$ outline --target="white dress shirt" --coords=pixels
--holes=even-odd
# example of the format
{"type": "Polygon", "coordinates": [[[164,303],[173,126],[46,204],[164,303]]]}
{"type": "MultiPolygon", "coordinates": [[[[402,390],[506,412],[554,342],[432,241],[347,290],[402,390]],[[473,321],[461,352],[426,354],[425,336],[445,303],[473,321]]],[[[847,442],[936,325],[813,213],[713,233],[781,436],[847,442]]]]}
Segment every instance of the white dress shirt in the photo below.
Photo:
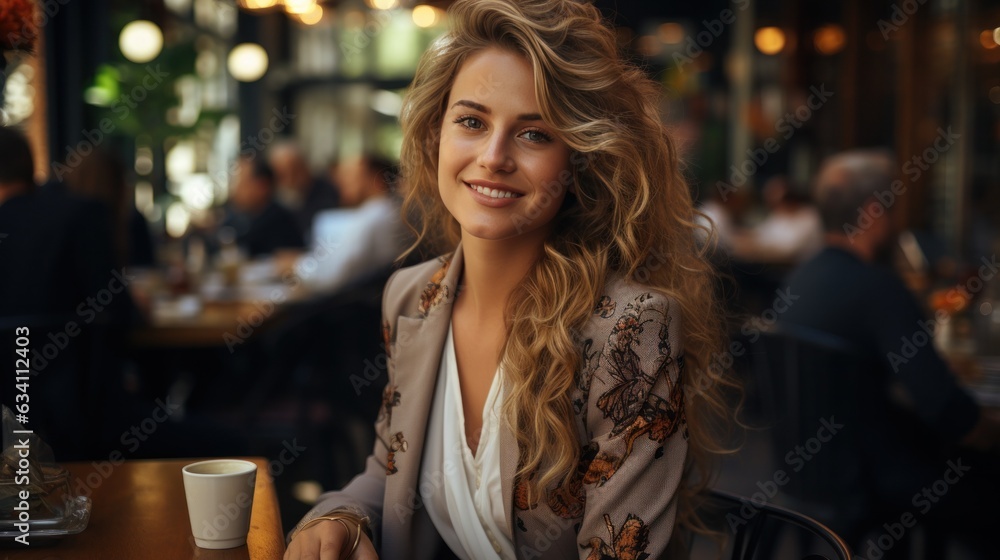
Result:
{"type": "Polygon", "coordinates": [[[390,196],[377,196],[366,201],[357,208],[332,209],[319,212],[314,219],[311,249],[296,261],[295,273],[310,289],[327,292],[334,292],[348,284],[353,280],[376,272],[390,265],[405,249],[406,237],[401,221],[399,204],[390,196]]]}
{"type": "Polygon", "coordinates": [[[479,560],[489,558],[515,559],[514,547],[504,512],[500,465],[499,429],[501,404],[503,399],[499,368],[493,380],[483,411],[482,431],[476,454],[472,453],[467,443],[465,431],[465,419],[451,325],[449,329],[444,348],[429,422],[419,490],[429,516],[445,542],[456,555],[465,560],[479,560]]]}

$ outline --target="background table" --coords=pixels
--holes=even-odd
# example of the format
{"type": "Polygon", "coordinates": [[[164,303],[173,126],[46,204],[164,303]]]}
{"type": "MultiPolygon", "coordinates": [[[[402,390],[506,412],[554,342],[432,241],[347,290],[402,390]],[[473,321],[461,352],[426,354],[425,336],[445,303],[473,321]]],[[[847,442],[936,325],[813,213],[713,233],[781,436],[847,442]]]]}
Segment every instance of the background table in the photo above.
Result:
{"type": "MultiPolygon", "coordinates": [[[[87,529],[80,534],[63,537],[47,544],[41,539],[32,539],[30,547],[6,545],[0,552],[0,558],[11,560],[178,560],[194,559],[217,560],[279,560],[284,552],[284,536],[273,482],[268,472],[266,459],[258,458],[245,458],[258,466],[248,545],[228,550],[206,550],[195,546],[187,511],[181,468],[199,459],[139,461],[127,461],[118,466],[95,488],[90,496],[93,502],[91,518],[87,529]]],[[[71,473],[71,487],[76,488],[78,479],[84,480],[97,471],[90,463],[70,463],[65,465],[71,473]]]]}

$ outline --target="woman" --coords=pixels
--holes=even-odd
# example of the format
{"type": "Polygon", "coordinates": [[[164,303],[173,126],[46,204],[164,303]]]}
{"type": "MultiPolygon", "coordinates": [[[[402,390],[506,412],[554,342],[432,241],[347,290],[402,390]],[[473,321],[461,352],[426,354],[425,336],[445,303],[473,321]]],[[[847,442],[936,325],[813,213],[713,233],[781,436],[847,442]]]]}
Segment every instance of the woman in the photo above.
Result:
{"type": "Polygon", "coordinates": [[[420,218],[419,241],[434,244],[448,255],[395,273],[386,287],[383,308],[389,379],[376,427],[379,439],[363,473],[341,491],[327,493],[293,533],[285,558],[435,558],[450,551],[461,558],[658,558],[665,555],[677,522],[692,525],[691,499],[708,455],[716,451],[706,427],[727,414],[719,392],[728,381],[708,375],[721,346],[720,313],[714,300],[712,271],[696,248],[694,213],[673,147],[657,115],[657,87],[638,70],[618,59],[614,36],[591,5],[570,0],[459,0],[452,8],[453,30],[423,56],[403,111],[403,169],[410,186],[405,205],[420,218]]]}

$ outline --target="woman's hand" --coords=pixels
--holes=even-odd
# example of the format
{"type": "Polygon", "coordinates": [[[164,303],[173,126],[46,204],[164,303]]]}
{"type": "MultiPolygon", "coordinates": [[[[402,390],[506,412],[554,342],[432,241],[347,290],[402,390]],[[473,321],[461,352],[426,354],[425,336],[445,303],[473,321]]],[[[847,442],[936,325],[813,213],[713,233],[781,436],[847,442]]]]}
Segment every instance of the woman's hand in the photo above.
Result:
{"type": "Polygon", "coordinates": [[[349,560],[378,560],[378,556],[366,533],[362,532],[356,550],[349,556],[341,556],[350,550],[355,538],[355,532],[360,529],[348,520],[346,525],[338,521],[331,521],[327,520],[316,524],[297,533],[289,544],[283,560],[349,560]]]}

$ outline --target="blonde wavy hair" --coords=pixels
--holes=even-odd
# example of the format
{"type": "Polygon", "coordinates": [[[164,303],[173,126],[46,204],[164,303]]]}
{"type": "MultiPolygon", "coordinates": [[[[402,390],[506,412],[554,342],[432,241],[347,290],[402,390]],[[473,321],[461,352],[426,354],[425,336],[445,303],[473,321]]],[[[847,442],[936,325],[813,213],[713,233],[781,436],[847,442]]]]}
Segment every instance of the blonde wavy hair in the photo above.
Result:
{"type": "Polygon", "coordinates": [[[522,455],[518,476],[537,472],[530,489],[539,495],[553,485],[568,485],[581,456],[570,395],[582,359],[575,336],[587,323],[611,273],[633,278],[670,296],[680,306],[685,353],[684,392],[689,437],[687,476],[679,497],[679,523],[697,530],[692,498],[710,480],[711,458],[726,450],[717,443],[717,426],[728,424],[733,414],[723,390],[734,385],[717,364],[725,346],[723,312],[714,292],[716,274],[697,243],[695,214],[689,190],[680,168],[676,146],[661,121],[658,108],[659,88],[642,71],[619,57],[614,34],[593,5],[571,0],[460,0],[451,7],[452,29],[423,55],[400,116],[404,135],[400,168],[409,185],[403,212],[418,238],[407,254],[420,246],[436,253],[452,251],[460,239],[460,227],[439,198],[437,183],[438,147],[445,106],[455,76],[469,55],[495,46],[524,56],[533,66],[536,94],[543,119],[574,152],[571,159],[574,187],[560,210],[544,252],[506,306],[507,335],[503,353],[506,420],[514,424],[522,455]],[[655,257],[659,266],[646,266],[655,257]]]}

